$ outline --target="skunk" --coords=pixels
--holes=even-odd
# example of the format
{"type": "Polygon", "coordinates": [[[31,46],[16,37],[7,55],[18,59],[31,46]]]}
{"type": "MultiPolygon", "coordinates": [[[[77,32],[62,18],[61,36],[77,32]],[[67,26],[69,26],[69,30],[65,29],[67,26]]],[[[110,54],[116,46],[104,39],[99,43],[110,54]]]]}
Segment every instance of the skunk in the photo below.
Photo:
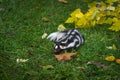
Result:
{"type": "Polygon", "coordinates": [[[69,50],[77,48],[82,44],[84,43],[84,38],[80,32],[76,29],[69,29],[71,30],[60,31],[51,33],[47,38],[47,39],[51,39],[49,40],[55,43],[54,49],[54,53],[59,53],[64,50],[70,51],[69,50]]]}

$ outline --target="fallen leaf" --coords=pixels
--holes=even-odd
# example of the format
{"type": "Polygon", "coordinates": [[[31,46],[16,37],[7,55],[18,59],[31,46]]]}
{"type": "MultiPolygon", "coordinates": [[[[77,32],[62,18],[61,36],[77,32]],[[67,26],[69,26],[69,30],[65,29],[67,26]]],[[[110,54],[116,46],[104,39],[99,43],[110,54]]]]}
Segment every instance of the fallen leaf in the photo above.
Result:
{"type": "Polygon", "coordinates": [[[46,33],[45,33],[42,35],[42,39],[45,39],[46,38],[48,34],[46,33]]]}
{"type": "Polygon", "coordinates": [[[51,65],[45,65],[47,66],[43,66],[42,65],[43,69],[50,70],[55,68],[51,65]]]}
{"type": "Polygon", "coordinates": [[[113,47],[111,46],[106,46],[107,49],[113,49],[113,47]]]}
{"type": "Polygon", "coordinates": [[[115,59],[115,57],[113,56],[108,56],[104,59],[107,61],[114,61],[115,59]]]}
{"type": "Polygon", "coordinates": [[[109,6],[108,5],[107,10],[111,10],[114,11],[115,9],[115,7],[113,6],[109,6]]]}
{"type": "Polygon", "coordinates": [[[115,44],[112,45],[113,50],[117,50],[117,48],[115,44]]]}
{"type": "Polygon", "coordinates": [[[16,62],[19,63],[24,63],[28,61],[30,59],[16,59],[16,62]]]}
{"type": "Polygon", "coordinates": [[[55,55],[55,56],[59,62],[60,61],[65,60],[66,61],[70,60],[72,56],[76,55],[78,53],[67,53],[63,54],[55,55]]]}
{"type": "Polygon", "coordinates": [[[60,2],[65,4],[69,3],[65,0],[57,0],[60,2]]]}
{"type": "Polygon", "coordinates": [[[47,22],[49,22],[49,19],[45,17],[44,18],[43,16],[42,21],[47,22]]]}
{"type": "Polygon", "coordinates": [[[110,49],[117,50],[117,48],[115,44],[111,45],[113,46],[106,46],[107,49],[110,49]]]}
{"type": "Polygon", "coordinates": [[[79,66],[75,68],[79,69],[85,70],[85,67],[84,67],[79,66]]]}
{"type": "Polygon", "coordinates": [[[108,70],[109,68],[109,66],[107,66],[99,62],[89,62],[86,64],[90,65],[94,65],[99,68],[104,68],[102,69],[108,70]]]}
{"type": "Polygon", "coordinates": [[[66,29],[63,24],[60,24],[58,27],[58,31],[62,31],[66,29]]]}
{"type": "Polygon", "coordinates": [[[116,59],[116,63],[120,64],[120,59],[116,59]]]}

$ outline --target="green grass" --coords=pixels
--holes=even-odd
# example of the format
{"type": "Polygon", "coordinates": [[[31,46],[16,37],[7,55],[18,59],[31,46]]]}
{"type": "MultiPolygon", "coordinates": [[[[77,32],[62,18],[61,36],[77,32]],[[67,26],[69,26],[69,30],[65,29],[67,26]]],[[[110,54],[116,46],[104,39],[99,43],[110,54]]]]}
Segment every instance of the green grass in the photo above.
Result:
{"type": "MultiPolygon", "coordinates": [[[[79,0],[73,1],[75,0],[68,0],[68,4],[64,4],[60,3],[56,0],[16,0],[18,1],[10,0],[3,0],[0,4],[0,58],[0,80],[120,80],[120,65],[114,62],[109,62],[105,61],[105,57],[110,55],[114,55],[116,58],[120,58],[120,33],[118,32],[116,33],[108,30],[106,25],[101,25],[103,26],[97,25],[97,26],[93,28],[83,29],[77,29],[84,35],[85,39],[85,44],[80,47],[77,51],[77,52],[81,53],[74,57],[69,61],[62,62],[58,62],[55,58],[53,52],[53,43],[52,43],[45,39],[41,39],[42,34],[45,32],[49,34],[50,33],[56,31],[59,24],[64,23],[67,18],[69,17],[69,14],[77,8],[81,8],[82,11],[85,12],[87,11],[87,5],[79,0]],[[106,65],[110,67],[110,69],[106,70],[102,68],[99,68],[94,65],[87,65],[88,61],[92,61],[99,62],[106,65]],[[17,63],[16,60],[18,58],[29,59],[28,62],[24,63],[17,63]],[[118,49],[116,51],[107,49],[106,46],[111,46],[112,44],[116,45],[118,49]],[[49,66],[47,65],[51,65],[55,68],[51,69],[45,69],[41,67],[43,66],[49,66]],[[42,17],[46,17],[51,21],[47,22],[42,21],[42,17]],[[83,67],[86,69],[79,69],[76,67],[83,67]]],[[[74,28],[74,26],[70,25],[66,25],[67,28],[74,28]]]]}

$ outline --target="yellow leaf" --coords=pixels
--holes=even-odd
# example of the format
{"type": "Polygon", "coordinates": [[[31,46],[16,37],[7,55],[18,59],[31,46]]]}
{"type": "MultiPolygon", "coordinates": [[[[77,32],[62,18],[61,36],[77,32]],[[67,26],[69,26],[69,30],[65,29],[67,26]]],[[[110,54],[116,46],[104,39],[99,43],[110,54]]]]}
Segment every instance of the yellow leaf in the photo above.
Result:
{"type": "Polygon", "coordinates": [[[107,49],[113,49],[113,47],[111,46],[106,46],[107,49]]]}
{"type": "Polygon", "coordinates": [[[62,31],[66,29],[63,24],[60,24],[58,27],[58,31],[62,31]]]}
{"type": "Polygon", "coordinates": [[[65,4],[69,3],[65,0],[57,0],[60,2],[65,4]]]}
{"type": "Polygon", "coordinates": [[[118,18],[115,17],[111,20],[114,22],[120,21],[118,19],[118,18]]]}
{"type": "Polygon", "coordinates": [[[88,12],[84,15],[84,19],[85,18],[89,21],[87,22],[91,22],[91,20],[95,20],[97,15],[99,12],[96,8],[97,7],[93,7],[91,8],[90,8],[88,12]]]}
{"type": "Polygon", "coordinates": [[[117,48],[115,44],[112,45],[113,50],[117,50],[117,48]]]}
{"type": "Polygon", "coordinates": [[[81,11],[80,9],[77,9],[70,14],[72,18],[73,17],[76,18],[80,18],[84,16],[84,15],[81,11]]]}
{"type": "Polygon", "coordinates": [[[84,17],[80,19],[76,22],[76,28],[86,28],[88,26],[85,26],[89,23],[88,22],[84,17]]]}
{"type": "Polygon", "coordinates": [[[50,69],[54,69],[55,68],[51,65],[45,65],[47,66],[43,66],[42,65],[43,69],[48,69],[46,70],[50,69]]]}
{"type": "Polygon", "coordinates": [[[76,18],[80,18],[83,17],[83,14],[76,14],[75,16],[76,18]]]}
{"type": "Polygon", "coordinates": [[[115,22],[114,22],[112,26],[109,28],[107,28],[113,31],[117,31],[115,32],[120,31],[120,21],[115,20],[117,21],[115,22]]]}
{"type": "Polygon", "coordinates": [[[42,39],[46,38],[48,34],[46,33],[45,32],[42,36],[42,39]]]}
{"type": "Polygon", "coordinates": [[[67,23],[73,23],[75,20],[76,19],[71,17],[69,18],[64,22],[67,23]]]}
{"type": "Polygon", "coordinates": [[[113,6],[109,6],[108,5],[107,10],[111,10],[114,11],[115,9],[115,7],[113,6]]]}
{"type": "Polygon", "coordinates": [[[76,27],[76,28],[80,28],[84,26],[82,26],[83,24],[81,21],[81,19],[79,20],[75,23],[76,27]]]}
{"type": "Polygon", "coordinates": [[[104,59],[107,61],[114,61],[115,59],[115,57],[113,56],[108,56],[104,59]]]}
{"type": "Polygon", "coordinates": [[[25,59],[19,58],[21,59],[16,59],[16,62],[19,63],[24,63],[28,61],[30,59],[25,59]]]}
{"type": "Polygon", "coordinates": [[[92,19],[93,19],[97,16],[95,15],[99,12],[96,10],[92,13],[91,18],[92,19]]]}
{"type": "Polygon", "coordinates": [[[110,24],[112,24],[113,20],[112,18],[107,18],[109,19],[105,20],[105,23],[110,24]]]}
{"type": "Polygon", "coordinates": [[[96,15],[96,7],[93,7],[89,9],[89,11],[84,15],[87,17],[91,17],[92,14],[95,15],[96,15]],[[94,13],[95,14],[93,14],[93,13],[94,13]]]}
{"type": "Polygon", "coordinates": [[[97,22],[98,24],[102,24],[105,23],[106,19],[106,17],[100,17],[100,18],[97,22]]]}
{"type": "Polygon", "coordinates": [[[120,59],[116,59],[116,63],[120,64],[120,59]]]}
{"type": "Polygon", "coordinates": [[[91,22],[92,27],[93,26],[97,23],[96,22],[95,20],[91,22]]]}
{"type": "Polygon", "coordinates": [[[98,21],[99,21],[101,17],[99,16],[95,19],[98,21]]]}
{"type": "Polygon", "coordinates": [[[118,1],[119,0],[106,0],[106,2],[110,4],[111,3],[118,1]]]}
{"type": "Polygon", "coordinates": [[[88,4],[88,8],[89,6],[91,8],[96,6],[97,2],[96,1],[92,1],[94,2],[88,4]]]}
{"type": "Polygon", "coordinates": [[[49,22],[49,19],[45,17],[44,17],[41,19],[45,22],[49,22]]]}

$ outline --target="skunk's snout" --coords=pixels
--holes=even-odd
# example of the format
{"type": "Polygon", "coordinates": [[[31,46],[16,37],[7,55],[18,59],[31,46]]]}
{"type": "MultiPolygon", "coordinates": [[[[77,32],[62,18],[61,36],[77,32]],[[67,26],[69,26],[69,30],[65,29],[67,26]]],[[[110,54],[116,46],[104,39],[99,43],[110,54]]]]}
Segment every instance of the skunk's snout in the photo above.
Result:
{"type": "Polygon", "coordinates": [[[59,54],[60,52],[61,51],[54,50],[55,55],[56,54],[59,54]]]}
{"type": "Polygon", "coordinates": [[[59,54],[62,50],[59,46],[60,45],[56,45],[54,48],[54,52],[55,54],[59,54]]]}
{"type": "Polygon", "coordinates": [[[62,51],[59,49],[60,50],[56,49],[58,50],[54,49],[54,53],[57,54],[58,54],[62,51]]]}

